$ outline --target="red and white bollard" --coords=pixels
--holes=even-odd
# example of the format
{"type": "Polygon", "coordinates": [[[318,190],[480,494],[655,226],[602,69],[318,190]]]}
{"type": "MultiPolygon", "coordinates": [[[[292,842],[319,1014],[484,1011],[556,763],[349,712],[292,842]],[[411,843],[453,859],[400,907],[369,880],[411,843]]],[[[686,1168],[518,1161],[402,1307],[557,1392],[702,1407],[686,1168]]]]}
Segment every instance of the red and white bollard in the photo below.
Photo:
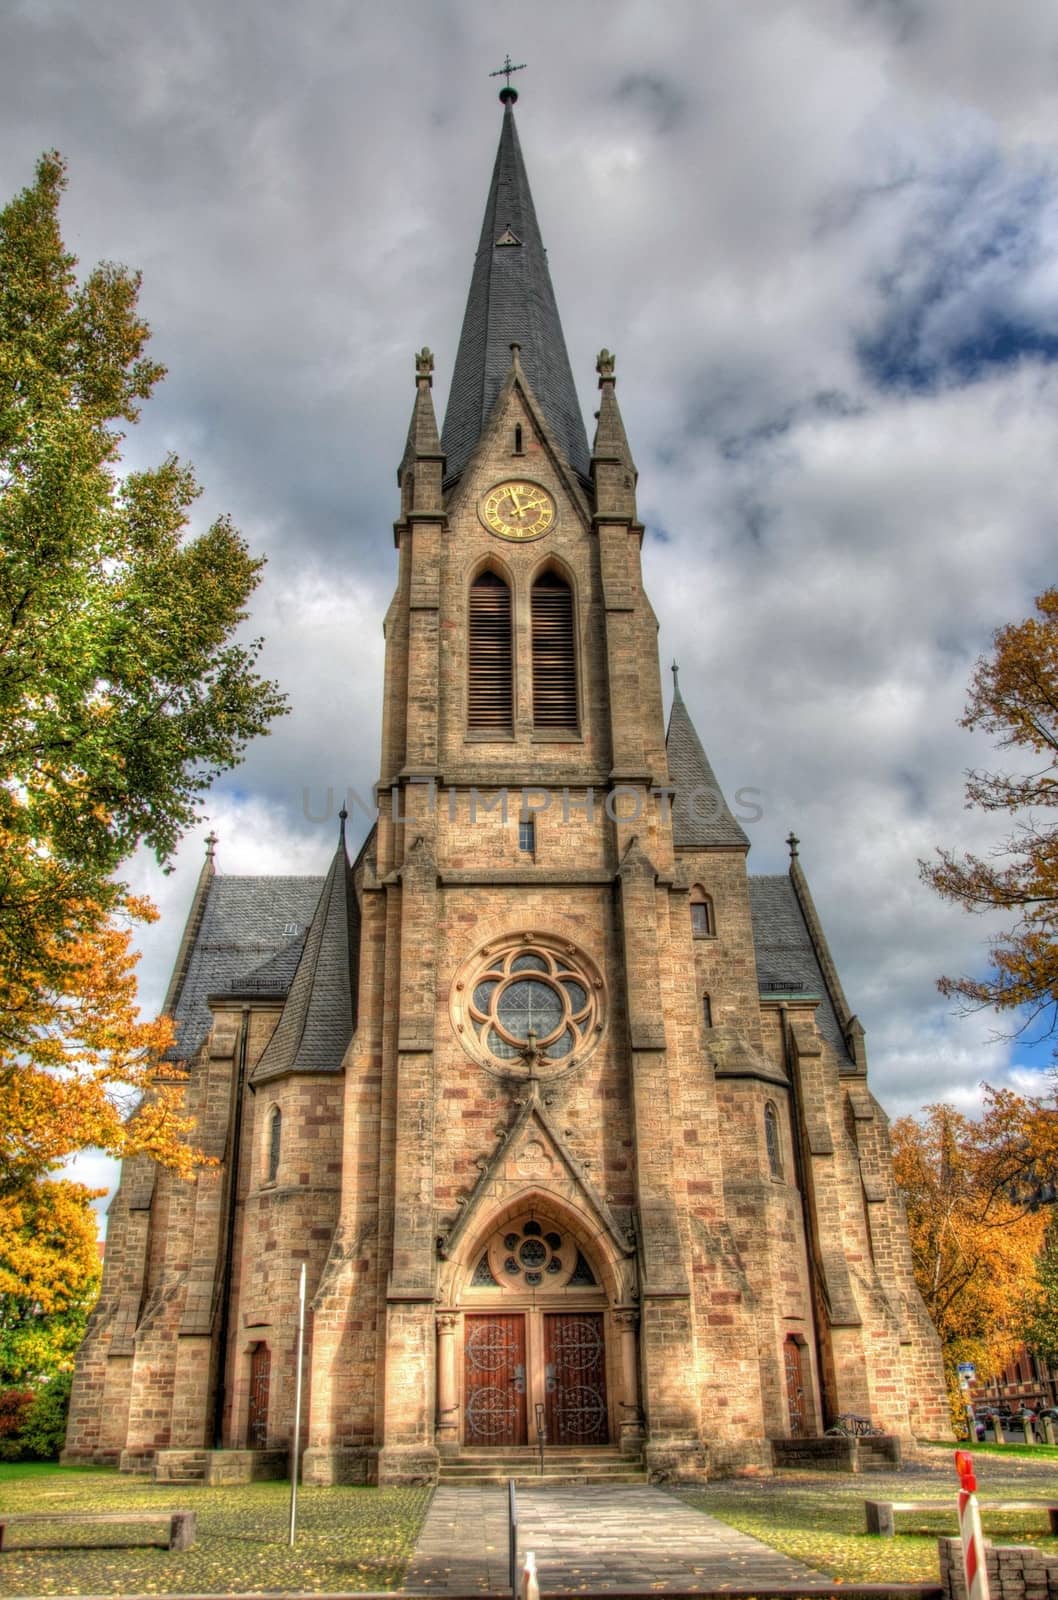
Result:
{"type": "Polygon", "coordinates": [[[525,1562],[522,1574],[521,1591],[521,1600],[540,1600],[540,1595],[535,1558],[535,1553],[527,1552],[525,1558],[525,1562]]]}
{"type": "Polygon", "coordinates": [[[955,1451],[955,1463],[960,1481],[958,1511],[968,1600],[990,1600],[982,1529],[976,1493],[976,1479],[971,1456],[965,1451],[955,1451]]]}

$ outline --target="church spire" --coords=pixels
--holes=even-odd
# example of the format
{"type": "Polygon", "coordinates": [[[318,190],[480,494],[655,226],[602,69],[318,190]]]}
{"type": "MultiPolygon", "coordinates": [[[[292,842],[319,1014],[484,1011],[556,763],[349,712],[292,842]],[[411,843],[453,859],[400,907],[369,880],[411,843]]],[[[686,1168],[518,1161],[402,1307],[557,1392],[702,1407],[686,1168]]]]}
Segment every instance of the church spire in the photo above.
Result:
{"type": "Polygon", "coordinates": [[[442,433],[449,482],[462,474],[509,372],[511,343],[519,343],[526,378],[558,444],[575,472],[587,480],[591,457],[514,119],[514,90],[502,90],[503,121],[461,333],[442,433]]]}

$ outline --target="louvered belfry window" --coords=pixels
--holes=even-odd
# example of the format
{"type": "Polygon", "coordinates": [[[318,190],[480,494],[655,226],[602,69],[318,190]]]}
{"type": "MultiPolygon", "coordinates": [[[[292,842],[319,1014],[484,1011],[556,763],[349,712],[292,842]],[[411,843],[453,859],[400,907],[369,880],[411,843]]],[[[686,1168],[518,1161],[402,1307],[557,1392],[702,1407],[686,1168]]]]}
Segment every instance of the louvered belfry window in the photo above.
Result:
{"type": "Polygon", "coordinates": [[[511,595],[507,585],[496,573],[484,572],[473,583],[470,590],[468,672],[468,729],[508,734],[513,731],[511,595]]]}
{"type": "Polygon", "coordinates": [[[572,593],[569,586],[556,573],[544,573],[533,587],[531,604],[533,685],[533,719],[536,729],[577,730],[578,721],[572,593]]]}

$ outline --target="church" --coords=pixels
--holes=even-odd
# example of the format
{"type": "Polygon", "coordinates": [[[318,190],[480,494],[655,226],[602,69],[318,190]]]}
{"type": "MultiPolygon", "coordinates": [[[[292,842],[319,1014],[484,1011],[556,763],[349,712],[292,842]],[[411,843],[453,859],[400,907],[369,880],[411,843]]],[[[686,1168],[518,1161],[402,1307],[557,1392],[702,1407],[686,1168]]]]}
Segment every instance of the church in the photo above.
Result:
{"type": "Polygon", "coordinates": [[[214,1160],[186,1181],[142,1158],[126,1161],[111,1210],[102,1292],[77,1363],[65,1458],[209,1483],[284,1474],[292,1440],[300,1273],[307,1272],[301,1447],[305,1482],[401,1484],[516,1470],[536,1452],[587,1479],[613,1473],[671,1482],[764,1468],[852,1413],[895,1441],[950,1435],[939,1344],[917,1292],[883,1111],[870,1093],[864,1030],[848,1005],[792,836],[787,873],[749,875],[747,835],[719,786],[676,683],[666,726],[655,614],[642,584],[636,470],[618,404],[614,356],[600,352],[594,439],[585,431],[518,136],[510,80],[443,426],[434,417],[432,353],[422,350],[398,482],[396,589],[388,612],[376,820],[350,863],[343,816],[325,877],[224,875],[210,840],[166,999],[198,1145],[214,1160]]]}

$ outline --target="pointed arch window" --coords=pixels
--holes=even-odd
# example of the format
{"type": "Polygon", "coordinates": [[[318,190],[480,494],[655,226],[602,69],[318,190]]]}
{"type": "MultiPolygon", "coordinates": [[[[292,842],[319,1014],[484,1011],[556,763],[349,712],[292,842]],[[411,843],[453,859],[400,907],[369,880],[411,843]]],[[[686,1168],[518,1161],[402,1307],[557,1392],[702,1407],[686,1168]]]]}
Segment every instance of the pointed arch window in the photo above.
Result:
{"type": "Polygon", "coordinates": [[[513,732],[513,695],[512,674],[513,662],[510,588],[498,574],[486,570],[471,584],[469,601],[468,686],[468,730],[508,735],[513,732]]]}
{"type": "Polygon", "coordinates": [[[690,895],[690,911],[692,934],[696,937],[715,937],[716,929],[713,902],[711,898],[699,885],[694,885],[690,895]]]}
{"type": "Polygon", "coordinates": [[[770,1173],[773,1179],[781,1180],[783,1176],[783,1168],[778,1113],[773,1102],[769,1101],[764,1106],[764,1121],[765,1141],[770,1173]]]}
{"type": "Polygon", "coordinates": [[[568,584],[555,572],[546,572],[533,584],[531,601],[533,690],[533,723],[537,730],[577,731],[579,725],[576,680],[576,665],[572,593],[568,584]]]}
{"type": "Polygon", "coordinates": [[[267,1182],[276,1183],[278,1176],[281,1149],[282,1127],[282,1115],[278,1106],[272,1108],[269,1119],[268,1130],[267,1169],[267,1182]]]}

